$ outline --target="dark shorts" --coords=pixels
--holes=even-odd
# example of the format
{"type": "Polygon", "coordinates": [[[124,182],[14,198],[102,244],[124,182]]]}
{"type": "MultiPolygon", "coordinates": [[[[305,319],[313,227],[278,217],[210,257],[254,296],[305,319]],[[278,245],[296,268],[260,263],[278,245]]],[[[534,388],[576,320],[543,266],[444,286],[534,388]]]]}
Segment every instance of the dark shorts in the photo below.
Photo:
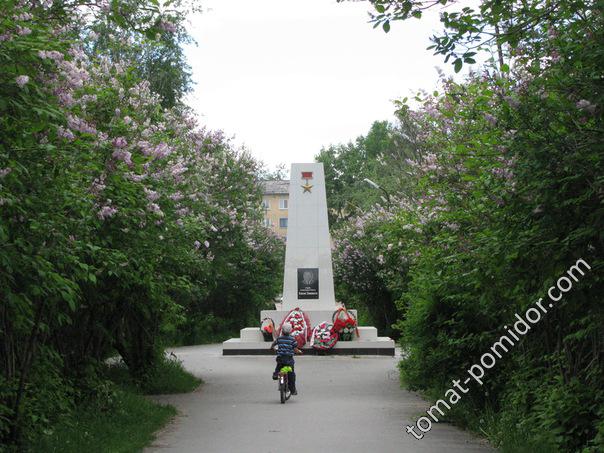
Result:
{"type": "Polygon", "coordinates": [[[295,362],[293,356],[277,356],[276,359],[277,363],[279,363],[283,365],[294,365],[295,362]]]}
{"type": "Polygon", "coordinates": [[[296,388],[296,376],[294,366],[294,360],[292,356],[278,356],[276,359],[276,363],[275,374],[279,373],[281,368],[284,366],[290,366],[292,369],[292,371],[288,373],[288,379],[289,389],[293,392],[296,388]]]}

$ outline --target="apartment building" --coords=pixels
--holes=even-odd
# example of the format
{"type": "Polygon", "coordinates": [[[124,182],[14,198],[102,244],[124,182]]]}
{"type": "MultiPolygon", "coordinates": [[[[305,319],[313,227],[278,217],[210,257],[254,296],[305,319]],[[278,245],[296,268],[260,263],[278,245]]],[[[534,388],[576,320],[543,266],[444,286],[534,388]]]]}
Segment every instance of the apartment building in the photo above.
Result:
{"type": "Polygon", "coordinates": [[[263,201],[262,201],[264,212],[264,225],[270,228],[279,236],[285,238],[287,232],[288,212],[289,180],[270,180],[263,182],[263,201]]]}

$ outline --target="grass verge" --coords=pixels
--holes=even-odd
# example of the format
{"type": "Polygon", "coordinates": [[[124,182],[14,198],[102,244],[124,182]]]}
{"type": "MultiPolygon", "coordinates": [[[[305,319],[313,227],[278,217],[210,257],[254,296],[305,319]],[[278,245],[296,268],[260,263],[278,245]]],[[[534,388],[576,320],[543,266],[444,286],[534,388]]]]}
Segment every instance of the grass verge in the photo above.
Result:
{"type": "Polygon", "coordinates": [[[166,424],[177,412],[173,406],[158,404],[145,398],[145,394],[189,393],[201,384],[202,380],[187,372],[178,360],[164,359],[147,377],[142,383],[135,383],[130,377],[124,364],[117,364],[106,367],[105,374],[109,386],[95,402],[77,407],[72,413],[64,415],[53,428],[40,435],[32,442],[27,450],[32,452],[65,453],[126,453],[139,452],[154,439],[154,433],[166,424]]]}
{"type": "Polygon", "coordinates": [[[138,382],[133,381],[129,374],[126,366],[122,363],[115,364],[107,368],[107,377],[124,388],[150,395],[182,393],[187,393],[196,389],[203,381],[188,372],[183,367],[180,361],[174,359],[164,358],[158,365],[142,382],[138,382]]]}
{"type": "MultiPolygon", "coordinates": [[[[535,438],[534,434],[521,430],[510,415],[487,408],[479,410],[464,401],[455,405],[443,415],[436,413],[440,423],[450,423],[471,433],[476,436],[486,440],[501,453],[549,453],[559,451],[546,437],[535,438]]],[[[401,387],[418,393],[426,402],[426,410],[443,397],[444,391],[440,389],[427,389],[421,390],[415,389],[406,382],[401,372],[400,377],[401,387]]],[[[426,415],[426,411],[419,411],[414,416],[413,423],[419,418],[426,415]]],[[[429,431],[426,436],[430,435],[429,431]]]]}
{"type": "Polygon", "coordinates": [[[116,390],[115,399],[110,409],[105,412],[100,412],[98,408],[93,406],[77,408],[73,413],[61,420],[50,435],[46,434],[40,436],[32,446],[31,451],[35,452],[64,453],[99,453],[103,452],[128,453],[139,451],[153,440],[155,432],[167,423],[176,413],[176,408],[166,405],[160,405],[150,401],[143,396],[126,390],[116,390]]]}

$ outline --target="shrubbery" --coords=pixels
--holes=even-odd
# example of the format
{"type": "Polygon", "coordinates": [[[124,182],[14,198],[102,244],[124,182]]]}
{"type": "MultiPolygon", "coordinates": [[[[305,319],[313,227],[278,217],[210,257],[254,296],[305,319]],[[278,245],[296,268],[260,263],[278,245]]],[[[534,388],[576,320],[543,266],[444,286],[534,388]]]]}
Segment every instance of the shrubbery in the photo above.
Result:
{"type": "MultiPolygon", "coordinates": [[[[473,387],[453,415],[511,451],[530,445],[554,451],[600,451],[604,446],[602,428],[604,409],[604,312],[602,308],[604,253],[604,149],[603,130],[604,81],[601,76],[604,32],[601,8],[579,2],[560,3],[539,18],[535,9],[531,29],[512,29],[502,40],[508,64],[488,65],[459,83],[443,77],[441,93],[418,94],[414,107],[403,101],[398,103],[399,124],[391,129],[400,144],[398,153],[384,152],[375,160],[384,164],[386,172],[375,181],[390,189],[390,202],[353,217],[336,232],[336,275],[342,288],[370,307],[375,304],[374,291],[385,291],[400,313],[396,328],[402,333],[401,344],[408,357],[400,363],[403,381],[410,387],[437,397],[480,357],[517,314],[545,295],[552,283],[581,257],[593,268],[495,369],[489,371],[483,387],[473,387]],[[390,176],[397,167],[400,177],[390,176]],[[397,157],[406,153],[406,161],[397,157]]],[[[487,1],[476,17],[493,18],[487,1]]],[[[528,10],[510,18],[511,25],[527,18],[528,10]]],[[[503,17],[501,5],[491,5],[503,17]]],[[[459,28],[460,36],[469,31],[459,28]]]]}
{"type": "Polygon", "coordinates": [[[180,2],[160,8],[156,2],[5,1],[0,16],[0,209],[0,339],[0,442],[19,443],[52,426],[55,416],[72,410],[76,402],[89,398],[103,398],[103,380],[99,378],[100,363],[118,351],[134,379],[144,379],[159,365],[164,338],[180,337],[200,319],[214,319],[230,328],[248,318],[276,294],[275,277],[281,243],[260,226],[260,188],[257,182],[258,165],[245,153],[234,149],[221,133],[200,128],[192,114],[178,99],[188,88],[188,75],[177,44],[187,36],[181,25],[184,5],[180,2]]]}

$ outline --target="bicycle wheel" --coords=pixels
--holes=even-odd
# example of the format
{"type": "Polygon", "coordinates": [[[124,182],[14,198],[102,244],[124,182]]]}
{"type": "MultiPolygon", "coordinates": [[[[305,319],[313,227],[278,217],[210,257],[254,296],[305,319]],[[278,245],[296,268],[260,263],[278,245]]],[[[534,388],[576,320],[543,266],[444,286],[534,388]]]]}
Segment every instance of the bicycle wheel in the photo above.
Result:
{"type": "Polygon", "coordinates": [[[280,389],[280,400],[281,404],[284,404],[286,400],[286,384],[280,384],[279,391],[280,389]]]}

